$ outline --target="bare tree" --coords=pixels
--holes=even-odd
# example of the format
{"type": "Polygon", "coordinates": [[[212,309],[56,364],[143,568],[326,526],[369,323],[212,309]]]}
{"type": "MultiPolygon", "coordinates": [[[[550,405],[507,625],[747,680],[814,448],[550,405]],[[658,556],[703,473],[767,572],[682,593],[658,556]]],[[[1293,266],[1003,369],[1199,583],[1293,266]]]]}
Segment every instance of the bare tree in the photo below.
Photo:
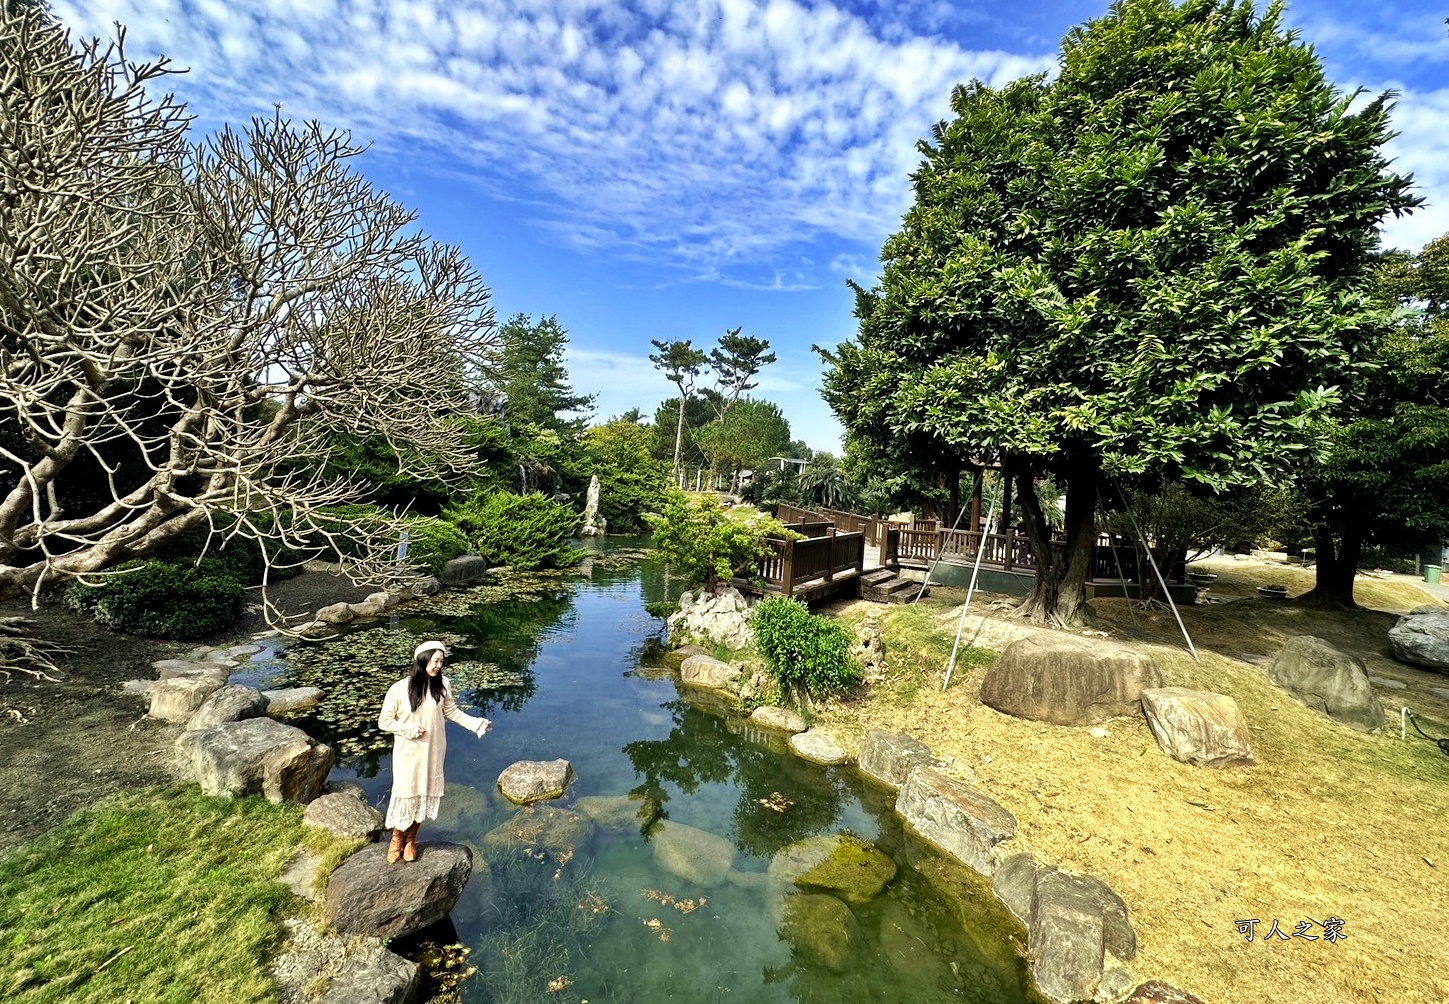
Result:
{"type": "MultiPolygon", "coordinates": [[[[33,13],[0,12],[0,595],[38,594],[46,583],[100,573],[197,526],[257,540],[272,561],[280,549],[324,545],[354,530],[321,510],[358,499],[358,485],[321,478],[327,452],[339,435],[383,435],[403,461],[446,476],[473,464],[452,422],[491,377],[498,339],[486,288],[461,253],[416,233],[412,215],[350,168],[360,150],[343,134],[273,116],[190,145],[184,105],[146,93],[172,72],[165,63],[127,63],[122,29],[115,41],[73,44],[68,33],[33,13]],[[67,477],[83,467],[107,483],[95,505],[66,512],[67,477]]],[[[378,547],[350,570],[359,581],[378,581],[395,569],[378,547]]]]}

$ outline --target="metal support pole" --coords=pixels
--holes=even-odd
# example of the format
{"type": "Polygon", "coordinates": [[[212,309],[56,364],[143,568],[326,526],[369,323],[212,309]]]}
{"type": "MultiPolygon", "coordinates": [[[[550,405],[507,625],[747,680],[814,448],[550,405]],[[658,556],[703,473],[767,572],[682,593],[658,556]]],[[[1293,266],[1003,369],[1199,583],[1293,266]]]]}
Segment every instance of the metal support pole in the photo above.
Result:
{"type": "Polygon", "coordinates": [[[1130,507],[1126,505],[1125,497],[1122,493],[1119,483],[1118,491],[1140,541],[1147,559],[1155,574],[1161,586],[1190,652],[1193,656],[1195,661],[1200,663],[1200,658],[1182,620],[1176,604],[1172,597],[1162,574],[1130,507]]]}
{"type": "MultiPolygon", "coordinates": [[[[944,550],[947,537],[943,530],[936,557],[931,564],[916,596],[912,602],[912,606],[921,598],[936,568],[939,564],[944,550]]],[[[955,531],[959,526],[960,520],[964,510],[958,509],[956,521],[951,530],[955,531]]]]}
{"type": "MultiPolygon", "coordinates": [[[[959,648],[961,636],[970,602],[975,588],[984,550],[985,541],[987,535],[983,532],[981,536],[976,559],[966,598],[963,604],[963,611],[960,619],[943,684],[943,692],[947,689],[953,672],[959,648]]],[[[994,506],[993,501],[993,509],[988,511],[987,523],[989,527],[994,506]]]]}

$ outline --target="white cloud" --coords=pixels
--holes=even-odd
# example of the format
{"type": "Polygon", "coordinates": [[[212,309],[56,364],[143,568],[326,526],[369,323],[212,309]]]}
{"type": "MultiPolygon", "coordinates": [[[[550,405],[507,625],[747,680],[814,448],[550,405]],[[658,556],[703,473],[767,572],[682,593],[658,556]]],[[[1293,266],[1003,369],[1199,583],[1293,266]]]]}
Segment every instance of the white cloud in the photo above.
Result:
{"type": "MultiPolygon", "coordinates": [[[[348,128],[386,154],[477,174],[490,189],[516,190],[521,184],[544,208],[556,238],[572,245],[696,270],[764,260],[826,234],[875,245],[895,226],[910,197],[908,173],[918,160],[914,144],[948,110],[951,86],[977,76],[997,83],[1051,66],[1051,58],[968,50],[939,38],[886,39],[864,19],[831,5],[790,0],[703,0],[622,4],[609,0],[413,0],[405,5],[380,5],[370,0],[268,0],[265,15],[215,0],[56,0],[61,20],[84,34],[106,34],[117,19],[129,26],[132,57],[164,53],[193,72],[174,83],[204,125],[239,121],[281,102],[285,113],[348,128]]],[[[775,276],[778,287],[808,286],[775,276]]]]}

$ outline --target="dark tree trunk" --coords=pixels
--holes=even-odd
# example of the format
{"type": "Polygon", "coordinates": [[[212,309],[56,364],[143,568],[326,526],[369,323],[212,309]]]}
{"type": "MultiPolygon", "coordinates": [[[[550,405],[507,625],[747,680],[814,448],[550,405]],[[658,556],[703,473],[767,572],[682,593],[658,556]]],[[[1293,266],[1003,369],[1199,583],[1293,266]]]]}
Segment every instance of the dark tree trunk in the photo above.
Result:
{"type": "Polygon", "coordinates": [[[1037,568],[1032,590],[1016,612],[1036,622],[1076,626],[1091,623],[1094,618],[1086,598],[1086,583],[1090,579],[1095,539],[1096,465],[1094,459],[1074,464],[1067,477],[1067,501],[1065,517],[1066,542],[1052,547],[1050,528],[1034,492],[1031,473],[1025,470],[1018,474],[1019,503],[1022,509],[1037,568]]]}
{"type": "Polygon", "coordinates": [[[1297,601],[1314,607],[1343,609],[1356,607],[1353,592],[1357,566],[1362,550],[1362,535],[1356,531],[1347,531],[1339,536],[1337,547],[1332,529],[1320,523],[1314,534],[1316,557],[1315,587],[1297,601]]]}

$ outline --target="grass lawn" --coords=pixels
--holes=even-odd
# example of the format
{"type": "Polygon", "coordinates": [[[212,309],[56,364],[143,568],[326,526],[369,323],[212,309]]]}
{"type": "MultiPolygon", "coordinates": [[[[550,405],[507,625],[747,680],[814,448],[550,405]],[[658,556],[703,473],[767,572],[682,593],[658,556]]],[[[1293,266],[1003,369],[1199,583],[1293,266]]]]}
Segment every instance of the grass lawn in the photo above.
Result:
{"type": "MultiPolygon", "coordinates": [[[[302,905],[276,878],[303,838],[300,805],[273,805],[260,798],[231,800],[206,797],[192,786],[143,789],[105,799],[0,861],[0,999],[25,1004],[92,1002],[151,1004],[231,1004],[276,1000],[266,961],[279,942],[282,919],[302,905]]],[[[330,838],[307,837],[324,855],[333,850],[330,838]]]]}
{"type": "MultiPolygon", "coordinates": [[[[1164,756],[1141,717],[1107,722],[1107,735],[1012,718],[979,704],[979,687],[992,654],[971,650],[944,694],[940,687],[963,594],[946,590],[915,608],[892,608],[886,615],[887,681],[857,700],[828,704],[816,723],[857,751],[869,728],[906,732],[975,771],[981,787],[1014,813],[1021,823],[1015,845],[1065,869],[1096,874],[1126,898],[1139,938],[1139,955],[1127,967],[1138,979],[1163,978],[1215,1004],[1280,1004],[1284,1001],[1449,1003],[1449,970],[1444,967],[1449,914],[1449,757],[1415,735],[1400,741],[1396,713],[1401,702],[1415,708],[1435,735],[1449,735],[1449,703],[1431,692],[1449,679],[1399,664],[1388,656],[1385,634],[1397,611],[1436,600],[1406,583],[1364,582],[1357,601],[1386,609],[1329,613],[1253,597],[1253,586],[1272,580],[1305,592],[1311,572],[1227,561],[1214,564],[1215,593],[1240,600],[1184,609],[1184,618],[1203,658],[1197,664],[1186,651],[1170,614],[1130,611],[1123,600],[1096,601],[1104,632],[1157,660],[1167,685],[1217,691],[1235,697],[1251,728],[1257,767],[1220,771],[1196,768],[1164,756]],[[1404,689],[1375,688],[1393,723],[1380,735],[1365,735],[1326,719],[1267,682],[1266,668],[1242,657],[1270,656],[1293,634],[1316,634],[1365,659],[1370,672],[1407,683],[1404,689]],[[1262,940],[1274,918],[1290,934],[1301,919],[1322,922],[1331,916],[1344,920],[1340,942],[1262,940]],[[1252,944],[1236,929],[1237,920],[1261,920],[1252,944]]],[[[861,615],[862,605],[836,608],[846,620],[861,615]]]]}

